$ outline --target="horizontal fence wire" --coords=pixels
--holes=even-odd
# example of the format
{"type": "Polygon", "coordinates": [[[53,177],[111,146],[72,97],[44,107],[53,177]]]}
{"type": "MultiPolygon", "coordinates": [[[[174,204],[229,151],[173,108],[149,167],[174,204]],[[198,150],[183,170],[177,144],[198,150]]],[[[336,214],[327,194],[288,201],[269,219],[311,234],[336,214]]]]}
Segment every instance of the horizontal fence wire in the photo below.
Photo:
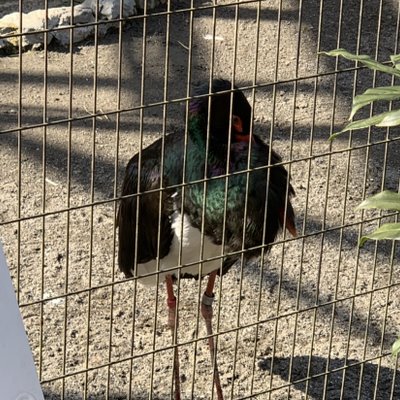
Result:
{"type": "MultiPolygon", "coordinates": [[[[400,191],[399,128],[371,129],[346,133],[330,143],[329,136],[343,128],[350,113],[352,98],[370,87],[396,85],[396,79],[367,69],[360,64],[319,54],[338,47],[388,63],[391,54],[398,53],[400,6],[394,2],[356,0],[335,2],[300,0],[139,1],[97,0],[84,3],[92,8],[91,20],[83,23],[77,7],[82,1],[21,0],[17,3],[5,1],[0,18],[17,11],[13,26],[0,24],[0,85],[3,95],[0,101],[0,177],[3,189],[0,213],[0,233],[45,399],[119,399],[176,398],[178,381],[182,398],[219,399],[213,383],[217,362],[224,399],[397,399],[400,395],[398,361],[389,351],[399,332],[400,283],[399,250],[395,242],[369,242],[360,250],[358,239],[384,222],[398,221],[398,212],[354,211],[363,199],[384,189],[400,191]],[[297,196],[293,198],[298,236],[292,237],[284,228],[273,244],[245,245],[247,230],[242,228],[240,246],[228,249],[231,181],[244,178],[245,201],[237,210],[244,222],[251,218],[252,175],[266,173],[266,193],[270,192],[273,169],[286,168],[297,196]],[[211,109],[216,93],[197,94],[193,89],[201,83],[210,86],[215,77],[227,78],[233,85],[220,93],[229,96],[230,116],[235,114],[234,95],[241,91],[252,106],[245,168],[232,172],[231,151],[226,153],[220,175],[212,175],[213,139],[211,109]],[[167,296],[162,270],[163,214],[165,198],[171,193],[180,193],[174,207],[183,210],[194,188],[201,187],[200,253],[194,262],[186,262],[184,244],[178,245],[176,266],[163,270],[176,274],[175,292],[177,308],[172,329],[166,305],[167,296]],[[136,219],[142,218],[140,205],[151,196],[157,199],[156,270],[125,278],[118,268],[118,210],[123,201],[135,204],[136,219]],[[199,265],[199,272],[211,261],[222,267],[227,257],[236,261],[228,273],[216,280],[211,334],[207,333],[200,310],[207,279],[184,280],[185,269],[199,265]],[[208,109],[205,166],[200,179],[188,179],[192,162],[190,106],[202,100],[208,109]],[[156,167],[162,172],[157,187],[143,190],[139,182],[131,195],[121,192],[125,169],[131,157],[138,153],[138,180],[147,178],[146,155],[155,141],[161,141],[156,167]],[[207,198],[219,181],[223,186],[222,251],[216,255],[207,255],[207,198]],[[168,145],[169,135],[182,135],[182,172],[176,184],[168,179],[169,160],[176,156],[168,145]],[[251,162],[255,134],[269,146],[263,166],[254,166],[251,162]],[[61,26],[53,26],[53,8],[62,6],[68,17],[61,26]],[[42,22],[32,29],[26,13],[42,11],[42,22]],[[216,342],[216,353],[210,357],[208,344],[210,337],[216,342]],[[272,167],[273,149],[283,157],[272,167]],[[143,286],[141,278],[155,280],[156,286],[143,286]],[[81,41],[76,41],[83,28],[91,33],[81,41]],[[51,38],[66,33],[64,45],[51,38]],[[173,376],[177,359],[180,365],[178,380],[173,376]],[[125,15],[131,4],[137,11],[125,15]],[[104,19],[109,8],[114,14],[104,19]]],[[[388,109],[378,103],[360,113],[366,118],[388,109]]],[[[264,203],[263,244],[268,234],[267,215],[270,198],[264,203]]],[[[133,248],[138,248],[142,233],[136,223],[133,248]]],[[[182,236],[187,228],[182,222],[177,230],[182,236]]],[[[229,118],[229,132],[234,128],[234,117],[229,118]]],[[[290,213],[285,205],[282,220],[290,213]]]]}
{"type": "MultiPolygon", "coordinates": [[[[51,121],[47,121],[41,123],[23,126],[22,125],[14,128],[3,130],[0,134],[4,134],[47,126],[69,123],[75,121],[91,120],[94,118],[106,118],[110,116],[146,109],[153,107],[160,107],[169,104],[182,103],[192,99],[203,98],[207,97],[208,98],[214,96],[211,92],[210,94],[195,96],[190,96],[168,100],[145,104],[133,107],[109,111],[110,112],[96,112],[92,114],[81,116],[76,116],[69,118],[51,121]]],[[[241,86],[240,90],[246,90],[273,87],[290,83],[322,77],[360,70],[366,70],[365,66],[358,66],[360,67],[349,68],[321,73],[313,75],[301,76],[296,78],[278,81],[271,83],[259,83],[256,85],[249,85],[241,86]]],[[[237,90],[231,89],[233,90],[221,91],[221,93],[229,93],[237,90]]]]}

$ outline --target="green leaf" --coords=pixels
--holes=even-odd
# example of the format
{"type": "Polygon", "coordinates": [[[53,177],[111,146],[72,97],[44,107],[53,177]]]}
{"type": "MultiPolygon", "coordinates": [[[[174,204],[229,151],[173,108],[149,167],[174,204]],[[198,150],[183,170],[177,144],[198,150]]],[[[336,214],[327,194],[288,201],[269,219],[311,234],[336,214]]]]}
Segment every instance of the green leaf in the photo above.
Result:
{"type": "Polygon", "coordinates": [[[373,101],[377,101],[381,100],[390,101],[400,99],[400,86],[390,86],[388,87],[382,87],[372,88],[367,90],[361,95],[356,96],[353,100],[353,107],[349,119],[352,119],[356,112],[361,108],[373,102],[373,101]]]}
{"type": "Polygon", "coordinates": [[[376,124],[377,127],[391,127],[400,125],[400,110],[394,110],[386,114],[382,121],[376,124]]]}
{"type": "Polygon", "coordinates": [[[356,208],[357,210],[364,209],[373,209],[375,208],[385,210],[395,210],[400,211],[400,193],[389,191],[383,191],[375,195],[366,199],[356,208]]]}
{"type": "Polygon", "coordinates": [[[400,338],[398,339],[393,343],[392,348],[392,354],[393,356],[397,356],[397,355],[400,351],[400,338]]]}
{"type": "Polygon", "coordinates": [[[396,55],[391,55],[390,57],[393,64],[396,69],[400,69],[400,54],[396,55]]]}
{"type": "Polygon", "coordinates": [[[396,68],[382,64],[372,59],[367,55],[356,55],[351,53],[344,49],[338,49],[327,52],[320,52],[320,54],[324,54],[330,56],[341,56],[352,61],[357,61],[361,63],[371,69],[387,73],[400,77],[400,70],[396,68]]]}
{"type": "Polygon", "coordinates": [[[362,247],[368,239],[375,240],[381,240],[385,239],[392,240],[400,240],[400,223],[389,223],[383,225],[371,233],[362,237],[361,238],[359,242],[359,247],[362,247]]]}
{"type": "Polygon", "coordinates": [[[369,118],[354,121],[345,126],[345,128],[338,132],[331,135],[329,139],[332,140],[341,134],[347,131],[360,129],[367,128],[372,127],[370,126],[386,127],[398,125],[400,124],[400,110],[394,110],[379,114],[378,114],[369,118]]]}

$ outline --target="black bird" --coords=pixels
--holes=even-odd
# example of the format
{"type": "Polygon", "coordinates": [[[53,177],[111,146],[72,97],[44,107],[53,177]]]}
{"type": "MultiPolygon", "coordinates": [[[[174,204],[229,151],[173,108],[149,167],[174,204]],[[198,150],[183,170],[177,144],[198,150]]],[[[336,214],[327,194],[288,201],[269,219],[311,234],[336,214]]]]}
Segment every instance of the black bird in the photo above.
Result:
{"type": "MultiPolygon", "coordinates": [[[[118,215],[119,239],[119,267],[126,277],[138,276],[140,282],[146,285],[152,285],[165,280],[167,289],[170,327],[175,341],[175,319],[176,301],[172,283],[177,279],[209,276],[206,289],[202,299],[201,311],[206,323],[208,335],[212,335],[212,306],[214,282],[217,274],[226,272],[241,256],[237,253],[223,258],[222,265],[219,256],[229,253],[257,247],[244,253],[246,258],[259,255],[261,246],[265,246],[273,242],[281,228],[285,227],[292,235],[296,235],[294,212],[290,200],[294,192],[287,172],[281,164],[281,157],[269,148],[260,138],[251,132],[251,107],[243,93],[226,80],[218,79],[212,81],[211,92],[207,85],[199,86],[189,104],[187,141],[184,134],[170,134],[158,140],[131,159],[127,165],[118,215]],[[226,177],[228,173],[228,180],[226,193],[226,177]]],[[[174,366],[175,388],[175,398],[180,399],[178,351],[175,351],[174,366]]],[[[219,400],[223,398],[217,366],[214,364],[214,382],[219,400]]],[[[214,342],[211,336],[209,342],[211,357],[214,362],[214,342]]]]}

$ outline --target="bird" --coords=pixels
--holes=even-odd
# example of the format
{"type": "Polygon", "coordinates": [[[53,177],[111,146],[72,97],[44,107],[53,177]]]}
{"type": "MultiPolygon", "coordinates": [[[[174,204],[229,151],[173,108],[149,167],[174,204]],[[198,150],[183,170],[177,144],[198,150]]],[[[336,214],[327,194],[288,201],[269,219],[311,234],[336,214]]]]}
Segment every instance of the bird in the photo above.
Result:
{"type": "MultiPolygon", "coordinates": [[[[172,341],[176,346],[177,318],[174,284],[179,279],[199,279],[209,276],[201,302],[201,312],[206,324],[209,348],[214,371],[213,380],[218,400],[223,400],[212,330],[212,308],[216,276],[225,274],[244,254],[245,259],[259,256],[262,248],[269,249],[282,227],[296,237],[295,215],[291,200],[295,193],[280,156],[252,131],[252,108],[242,91],[226,79],[216,78],[210,83],[198,84],[188,102],[187,113],[187,131],[165,135],[132,157],[126,167],[117,217],[118,235],[118,260],[119,268],[127,278],[136,277],[143,285],[155,285],[164,281],[167,289],[168,325],[172,332],[172,341]]],[[[175,345],[173,369],[175,399],[180,400],[179,355],[175,345]]]]}

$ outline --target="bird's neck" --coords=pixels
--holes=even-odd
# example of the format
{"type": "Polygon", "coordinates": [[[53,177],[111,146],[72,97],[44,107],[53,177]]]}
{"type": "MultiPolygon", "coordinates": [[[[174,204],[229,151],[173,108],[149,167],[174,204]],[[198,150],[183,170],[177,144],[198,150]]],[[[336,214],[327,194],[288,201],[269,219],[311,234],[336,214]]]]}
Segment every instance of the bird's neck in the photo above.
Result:
{"type": "Polygon", "coordinates": [[[188,129],[190,138],[200,158],[206,160],[206,150],[208,154],[208,163],[215,165],[226,162],[227,147],[226,144],[220,143],[216,144],[213,139],[212,132],[207,133],[207,116],[202,113],[191,112],[188,129]],[[209,136],[208,141],[208,147],[207,144],[207,136],[209,136]]]}
{"type": "Polygon", "coordinates": [[[207,127],[207,121],[204,115],[200,113],[195,112],[191,112],[189,119],[189,125],[188,127],[189,135],[194,144],[195,144],[201,149],[206,147],[207,127]]]}

